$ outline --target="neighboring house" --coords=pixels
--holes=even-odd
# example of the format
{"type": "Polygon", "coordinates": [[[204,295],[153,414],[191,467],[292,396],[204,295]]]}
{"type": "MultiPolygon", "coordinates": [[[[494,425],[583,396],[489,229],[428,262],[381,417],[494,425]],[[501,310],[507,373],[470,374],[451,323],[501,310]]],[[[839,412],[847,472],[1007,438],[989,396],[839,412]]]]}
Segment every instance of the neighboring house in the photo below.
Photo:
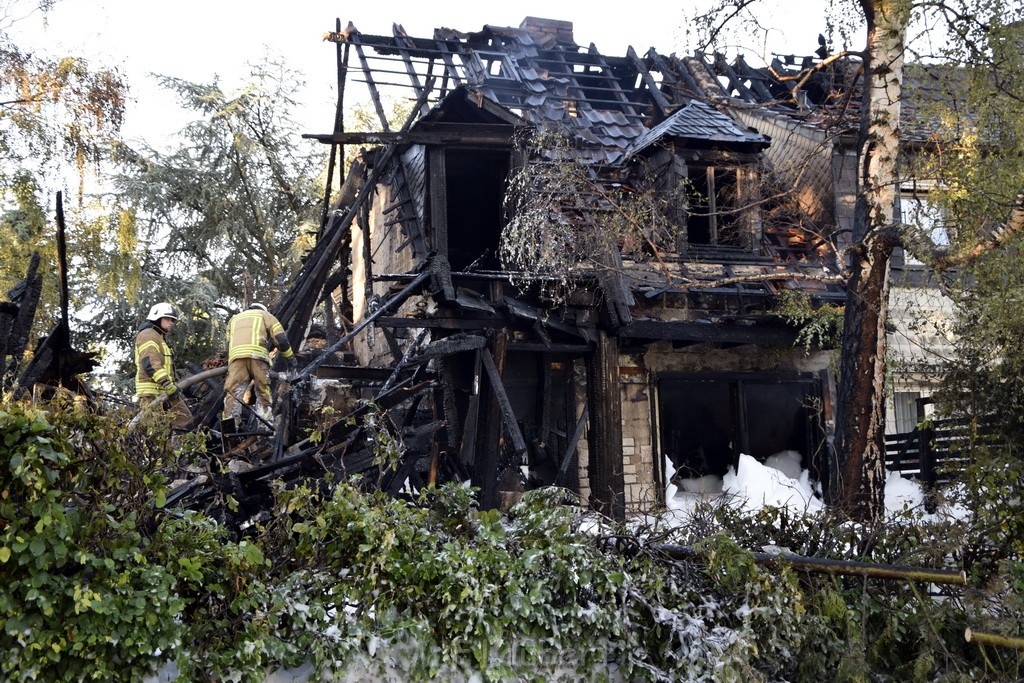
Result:
{"type": "MultiPolygon", "coordinates": [[[[428,390],[391,409],[393,421],[431,435],[407,460],[409,476],[419,481],[465,476],[480,488],[484,507],[505,505],[527,486],[556,483],[579,491],[584,502],[616,516],[664,504],[666,456],[683,476],[723,475],[743,452],[762,460],[782,451],[798,451],[813,476],[826,481],[825,438],[833,404],[828,351],[793,345],[798,331],[775,312],[784,291],[802,292],[816,305],[841,304],[845,295],[834,251],[788,196],[778,201],[764,170],[776,141],[731,117],[705,94],[712,76],[700,61],[657,54],[608,56],[576,44],[570,22],[528,18],[518,27],[487,26],[473,34],[438,28],[432,38],[410,38],[397,24],[391,36],[363,35],[352,26],[333,34],[346,93],[363,80],[381,117],[381,130],[369,133],[335,132],[313,136],[331,145],[375,144],[352,169],[304,273],[319,284],[282,305],[282,318],[293,335],[303,335],[314,314],[296,301],[321,301],[321,290],[360,331],[350,349],[360,367],[331,366],[336,377],[365,378],[367,367],[428,390]],[[541,210],[535,254],[565,268],[506,271],[500,258],[503,231],[522,229],[526,206],[541,210]],[[396,132],[387,124],[380,92],[402,85],[420,106],[408,126],[396,132]],[[620,192],[651,198],[652,213],[631,228],[611,198],[620,192]],[[531,151],[523,131],[538,131],[562,142],[531,151]],[[510,182],[524,178],[515,205],[507,202],[510,182]]],[[[824,216],[848,210],[845,205],[819,208],[824,216]]],[[[806,201],[822,202],[809,190],[806,201]]]]}
{"type": "MultiPolygon", "coordinates": [[[[791,183],[808,229],[834,240],[840,253],[851,235],[857,184],[857,132],[860,114],[860,61],[857,57],[840,58],[823,66],[819,57],[780,57],[768,68],[752,68],[741,57],[730,63],[722,57],[697,57],[714,77],[704,97],[730,104],[737,118],[773,140],[766,154],[776,172],[791,183]]],[[[912,432],[921,419],[932,412],[928,400],[937,386],[941,366],[952,351],[951,329],[953,302],[944,295],[934,273],[909,253],[899,248],[893,256],[889,306],[887,434],[912,432]]],[[[903,174],[896,213],[898,219],[917,228],[937,245],[949,244],[946,224],[936,202],[928,196],[937,189],[934,180],[924,176],[918,161],[927,150],[938,127],[928,104],[945,95],[934,84],[953,77],[936,66],[906,65],[901,117],[903,174]]]]}

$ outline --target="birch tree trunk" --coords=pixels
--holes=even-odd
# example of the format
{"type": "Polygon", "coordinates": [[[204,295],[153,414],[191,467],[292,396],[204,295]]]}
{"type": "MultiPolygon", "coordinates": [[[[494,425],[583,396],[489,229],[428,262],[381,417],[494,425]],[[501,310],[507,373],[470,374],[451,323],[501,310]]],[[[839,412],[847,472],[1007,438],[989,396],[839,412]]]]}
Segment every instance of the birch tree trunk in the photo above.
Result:
{"type": "Polygon", "coordinates": [[[893,220],[898,186],[898,164],[900,144],[900,115],[905,39],[911,6],[910,0],[860,0],[868,25],[868,41],[865,56],[865,83],[861,125],[859,183],[851,258],[852,273],[847,292],[837,406],[836,451],[838,458],[837,477],[830,488],[831,501],[857,520],[868,522],[880,520],[884,513],[884,455],[886,326],[889,288],[889,263],[893,248],[899,245],[899,231],[893,220]]]}

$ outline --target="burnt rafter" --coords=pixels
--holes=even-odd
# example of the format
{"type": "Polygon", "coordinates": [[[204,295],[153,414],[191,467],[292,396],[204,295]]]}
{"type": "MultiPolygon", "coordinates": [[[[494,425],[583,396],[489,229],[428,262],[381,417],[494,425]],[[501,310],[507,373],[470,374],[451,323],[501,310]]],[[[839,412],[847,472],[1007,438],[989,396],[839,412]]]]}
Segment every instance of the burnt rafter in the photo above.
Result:
{"type": "MultiPolygon", "coordinates": [[[[337,260],[338,251],[349,235],[353,221],[366,204],[372,198],[373,190],[387,167],[387,162],[397,149],[396,145],[388,145],[367,178],[359,182],[359,190],[352,204],[339,214],[309,255],[293,286],[276,308],[277,316],[288,329],[292,344],[297,345],[305,334],[313,307],[320,298],[326,280],[337,260]]],[[[431,79],[422,93],[419,102],[424,101],[433,83],[431,79]]],[[[408,130],[415,118],[415,113],[408,118],[403,126],[403,131],[408,130]]]]}
{"type": "Polygon", "coordinates": [[[391,87],[405,87],[419,94],[421,78],[432,76],[442,81],[444,86],[435,94],[434,104],[456,87],[462,85],[481,89],[485,97],[508,106],[532,108],[542,101],[569,102],[599,110],[618,110],[629,120],[639,123],[645,117],[643,111],[653,102],[664,112],[666,99],[650,72],[655,65],[646,66],[634,53],[626,58],[601,55],[594,47],[585,52],[574,44],[539,45],[527,29],[493,28],[480,34],[447,33],[431,39],[413,38],[396,29],[394,36],[363,35],[350,28],[347,32],[328,34],[327,39],[356,45],[361,67],[361,78],[367,85],[380,117],[384,115],[379,92],[385,82],[391,87]]]}

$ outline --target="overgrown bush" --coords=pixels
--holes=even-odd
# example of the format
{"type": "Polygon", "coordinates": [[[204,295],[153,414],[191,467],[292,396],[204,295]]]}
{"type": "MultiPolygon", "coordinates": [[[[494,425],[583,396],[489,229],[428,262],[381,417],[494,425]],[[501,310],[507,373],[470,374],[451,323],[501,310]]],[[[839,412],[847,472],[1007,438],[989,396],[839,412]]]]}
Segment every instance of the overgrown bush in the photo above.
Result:
{"type": "MultiPolygon", "coordinates": [[[[136,680],[159,664],[180,642],[184,601],[177,593],[176,575],[147,555],[145,533],[153,511],[153,490],[160,490],[163,479],[143,463],[129,461],[124,430],[78,407],[58,408],[54,413],[8,403],[0,406],[0,615],[0,676],[5,680],[136,680]]],[[[133,452],[145,459],[144,447],[133,452]]]]}
{"type": "Polygon", "coordinates": [[[178,458],[164,434],[127,427],[125,418],[57,402],[47,412],[17,404],[0,405],[0,652],[3,680],[137,680],[172,660],[186,681],[262,681],[268,671],[307,663],[318,677],[351,671],[410,680],[767,680],[1003,680],[1020,674],[1020,659],[1014,651],[982,650],[962,638],[966,625],[1017,636],[1024,576],[1019,563],[1005,562],[984,589],[936,594],[935,586],[826,576],[761,565],[750,552],[769,544],[826,557],[868,556],[877,561],[953,565],[971,526],[907,519],[869,534],[829,519],[769,509],[750,516],[725,507],[702,510],[690,531],[615,525],[583,511],[564,489],[530,491],[508,516],[476,509],[474,491],[457,485],[427,490],[415,504],[364,491],[349,481],[276,488],[273,508],[239,538],[202,513],[162,509],[167,462],[178,458]],[[666,540],[691,544],[699,560],[672,561],[657,549],[666,540]]]}

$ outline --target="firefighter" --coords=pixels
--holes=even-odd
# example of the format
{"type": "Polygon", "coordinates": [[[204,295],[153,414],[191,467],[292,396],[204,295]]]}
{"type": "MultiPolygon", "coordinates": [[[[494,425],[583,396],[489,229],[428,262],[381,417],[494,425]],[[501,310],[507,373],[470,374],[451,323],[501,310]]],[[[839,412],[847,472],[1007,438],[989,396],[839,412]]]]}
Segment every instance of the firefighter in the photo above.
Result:
{"type": "Polygon", "coordinates": [[[135,342],[136,390],[140,405],[144,409],[154,405],[159,408],[166,408],[172,419],[172,425],[179,430],[187,428],[192,420],[192,414],[176,386],[172,352],[165,339],[179,318],[175,307],[168,303],[159,303],[152,306],[145,322],[137,334],[135,342]]]}
{"type": "Polygon", "coordinates": [[[264,420],[269,421],[271,415],[270,362],[269,350],[275,347],[280,350],[280,355],[287,363],[289,368],[294,368],[298,363],[282,325],[268,310],[266,306],[260,303],[252,303],[248,309],[232,317],[228,323],[228,372],[225,384],[225,402],[223,420],[239,419],[248,383],[252,380],[257,401],[256,414],[264,420]]]}

